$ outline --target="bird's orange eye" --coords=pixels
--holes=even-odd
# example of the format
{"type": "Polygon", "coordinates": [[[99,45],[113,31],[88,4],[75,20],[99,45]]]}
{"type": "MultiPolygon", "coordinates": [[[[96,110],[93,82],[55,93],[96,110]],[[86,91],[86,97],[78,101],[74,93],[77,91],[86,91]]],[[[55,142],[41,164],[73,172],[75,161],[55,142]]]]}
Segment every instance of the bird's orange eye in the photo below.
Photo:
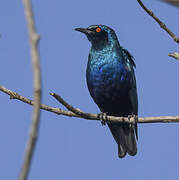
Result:
{"type": "Polygon", "coordinates": [[[100,32],[101,30],[101,28],[99,26],[97,29],[96,27],[96,32],[100,32]]]}

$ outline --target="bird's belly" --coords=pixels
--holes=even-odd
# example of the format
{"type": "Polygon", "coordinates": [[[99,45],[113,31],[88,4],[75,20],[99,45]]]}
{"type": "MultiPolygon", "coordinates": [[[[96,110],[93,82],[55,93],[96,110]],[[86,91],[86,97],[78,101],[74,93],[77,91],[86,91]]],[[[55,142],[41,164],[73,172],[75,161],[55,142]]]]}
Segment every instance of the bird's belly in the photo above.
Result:
{"type": "Polygon", "coordinates": [[[125,114],[128,113],[130,114],[130,112],[126,112],[127,109],[127,111],[131,111],[130,105],[129,92],[129,87],[128,82],[126,79],[126,73],[121,71],[116,71],[109,69],[111,70],[103,71],[97,71],[89,72],[89,74],[87,74],[87,82],[90,93],[95,102],[103,112],[107,112],[111,114],[115,115],[123,113],[125,114]]]}

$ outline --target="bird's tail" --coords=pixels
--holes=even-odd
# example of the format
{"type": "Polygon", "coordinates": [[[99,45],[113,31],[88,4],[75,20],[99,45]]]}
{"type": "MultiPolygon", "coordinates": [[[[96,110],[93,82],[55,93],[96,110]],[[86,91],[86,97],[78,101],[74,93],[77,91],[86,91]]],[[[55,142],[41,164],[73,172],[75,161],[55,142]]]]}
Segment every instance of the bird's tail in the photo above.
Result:
{"type": "Polygon", "coordinates": [[[134,128],[129,126],[129,124],[113,123],[107,125],[109,126],[109,127],[112,133],[112,134],[118,145],[118,156],[121,158],[123,158],[126,154],[127,153],[132,156],[136,155],[137,151],[136,139],[135,135],[134,128]]]}

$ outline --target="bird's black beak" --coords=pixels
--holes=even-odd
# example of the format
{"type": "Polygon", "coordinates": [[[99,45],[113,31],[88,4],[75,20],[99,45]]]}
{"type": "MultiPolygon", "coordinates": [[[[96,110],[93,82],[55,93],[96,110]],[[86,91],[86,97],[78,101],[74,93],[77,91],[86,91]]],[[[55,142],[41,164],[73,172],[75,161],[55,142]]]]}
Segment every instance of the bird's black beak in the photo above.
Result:
{"type": "Polygon", "coordinates": [[[95,38],[95,34],[94,31],[91,30],[87,28],[77,28],[74,30],[84,33],[86,35],[89,41],[93,42],[95,38]]]}
{"type": "Polygon", "coordinates": [[[89,35],[93,33],[94,32],[86,28],[75,28],[75,30],[83,33],[87,35],[89,35]]]}

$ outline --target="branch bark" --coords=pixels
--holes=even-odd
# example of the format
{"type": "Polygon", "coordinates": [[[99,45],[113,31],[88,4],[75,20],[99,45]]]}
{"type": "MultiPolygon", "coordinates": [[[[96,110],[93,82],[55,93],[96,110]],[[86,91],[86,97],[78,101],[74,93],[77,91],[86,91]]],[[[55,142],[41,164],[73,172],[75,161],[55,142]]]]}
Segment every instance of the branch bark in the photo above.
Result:
{"type": "Polygon", "coordinates": [[[32,122],[28,143],[27,143],[25,155],[23,165],[20,173],[19,180],[26,180],[28,176],[33,155],[37,139],[39,126],[40,118],[40,114],[41,94],[41,81],[40,66],[39,62],[38,43],[40,38],[35,29],[34,19],[31,5],[30,0],[24,0],[24,5],[27,22],[29,33],[29,39],[31,47],[31,51],[33,70],[34,80],[33,85],[34,83],[34,100],[33,105],[34,103],[32,122]]]}
{"type": "MultiPolygon", "coordinates": [[[[71,111],[66,111],[59,108],[52,107],[44,104],[41,104],[40,107],[41,109],[60,115],[62,115],[70,117],[75,117],[82,118],[88,120],[100,120],[99,114],[86,113],[77,108],[75,108],[67,103],[67,102],[60,97],[62,100],[58,101],[63,105],[65,105],[66,108],[69,109],[72,107],[72,109],[75,109],[75,113],[71,111]],[[79,115],[81,113],[84,115],[79,115]],[[85,118],[84,116],[85,113],[85,118]]],[[[160,116],[158,117],[141,117],[138,119],[138,123],[170,123],[179,122],[179,116],[160,116]]],[[[2,86],[0,86],[0,91],[1,91],[10,96],[10,99],[16,99],[25,103],[33,106],[34,105],[34,101],[27,98],[18,94],[18,93],[12,91],[2,86]]],[[[130,121],[127,117],[125,117],[107,116],[107,121],[110,122],[116,122],[127,123],[131,123],[131,119],[130,121]]],[[[51,93],[52,96],[54,96],[54,93],[51,93]]]]}

